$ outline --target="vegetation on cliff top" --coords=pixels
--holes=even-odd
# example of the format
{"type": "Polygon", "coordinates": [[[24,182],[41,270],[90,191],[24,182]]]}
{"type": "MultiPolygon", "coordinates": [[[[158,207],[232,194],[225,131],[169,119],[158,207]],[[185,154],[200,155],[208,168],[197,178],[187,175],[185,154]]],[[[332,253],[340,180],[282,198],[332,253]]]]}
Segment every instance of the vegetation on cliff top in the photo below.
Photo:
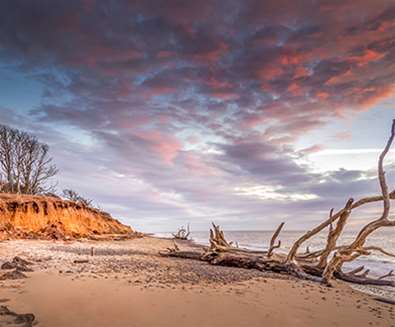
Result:
{"type": "MultiPolygon", "coordinates": [[[[47,195],[57,197],[56,183],[52,181],[58,172],[58,169],[49,153],[49,146],[41,142],[34,136],[22,131],[4,125],[0,125],[0,193],[20,194],[31,195],[47,195]]],[[[62,198],[81,204],[87,207],[93,207],[93,201],[82,196],[74,190],[68,189],[64,189],[61,194],[62,198]]]]}

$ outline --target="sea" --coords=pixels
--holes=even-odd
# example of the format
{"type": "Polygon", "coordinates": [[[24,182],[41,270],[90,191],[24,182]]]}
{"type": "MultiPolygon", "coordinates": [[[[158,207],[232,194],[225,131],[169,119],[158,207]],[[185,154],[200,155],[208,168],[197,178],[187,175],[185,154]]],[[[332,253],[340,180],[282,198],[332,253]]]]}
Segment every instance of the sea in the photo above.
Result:
{"type": "MultiPolygon", "coordinates": [[[[387,256],[379,252],[373,251],[370,255],[361,257],[350,263],[346,263],[343,270],[347,272],[362,265],[369,270],[369,276],[374,277],[378,277],[388,273],[389,271],[394,270],[395,275],[395,257],[387,256]]],[[[271,238],[274,231],[224,231],[226,239],[243,248],[254,250],[267,250],[271,238]]],[[[391,253],[395,254],[395,231],[391,229],[382,229],[371,234],[367,241],[366,246],[377,246],[382,248],[391,253]]],[[[305,233],[305,231],[285,231],[280,232],[279,240],[281,240],[281,248],[275,251],[287,252],[295,240],[305,233]]],[[[388,287],[364,286],[353,285],[353,287],[362,291],[376,295],[388,297],[395,299],[395,288],[388,287]]],[[[322,249],[326,243],[327,232],[324,231],[307,241],[301,247],[299,251],[304,252],[308,246],[311,252],[322,249]]],[[[209,231],[191,231],[191,238],[196,244],[208,245],[209,231]]],[[[345,231],[338,241],[338,245],[344,245],[349,244],[356,238],[357,231],[345,231]]],[[[164,233],[156,233],[155,236],[162,237],[173,237],[169,231],[164,233]]],[[[395,281],[395,276],[389,278],[395,281]]]]}

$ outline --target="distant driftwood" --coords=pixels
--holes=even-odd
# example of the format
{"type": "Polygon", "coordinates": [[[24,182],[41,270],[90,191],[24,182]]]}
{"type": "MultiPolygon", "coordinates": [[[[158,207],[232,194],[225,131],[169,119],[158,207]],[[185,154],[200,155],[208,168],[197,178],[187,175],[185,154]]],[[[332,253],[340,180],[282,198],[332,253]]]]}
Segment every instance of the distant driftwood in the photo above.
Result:
{"type": "Polygon", "coordinates": [[[272,236],[268,250],[260,252],[237,248],[227,241],[223,232],[218,225],[214,225],[210,232],[209,246],[205,252],[183,251],[175,244],[174,248],[170,248],[160,254],[164,256],[202,260],[214,265],[230,266],[265,271],[270,271],[288,274],[301,279],[316,281],[331,286],[334,279],[338,279],[359,284],[382,285],[395,287],[395,281],[387,278],[393,276],[393,271],[378,278],[372,278],[368,276],[369,270],[362,266],[348,272],[343,271],[343,264],[354,260],[362,256],[366,256],[376,251],[388,256],[395,257],[395,255],[377,246],[365,246],[366,241],[370,234],[383,227],[395,227],[395,220],[389,218],[390,208],[390,201],[395,199],[395,190],[389,192],[383,167],[383,162],[395,138],[395,119],[392,124],[390,136],[384,149],[378,159],[378,178],[382,194],[363,198],[356,201],[350,198],[342,208],[336,212],[332,208],[327,219],[314,228],[308,231],[295,241],[287,254],[273,252],[281,246],[281,241],[277,241],[284,224],[280,224],[272,236]],[[349,245],[337,246],[337,242],[353,210],[373,202],[383,202],[383,208],[381,216],[363,226],[355,238],[349,245]],[[304,253],[298,252],[302,244],[325,229],[329,228],[325,247],[318,251],[311,252],[307,247],[304,253]]]}
{"type": "Polygon", "coordinates": [[[188,239],[190,235],[190,227],[188,223],[186,230],[182,225],[182,227],[178,229],[177,233],[173,234],[175,233],[172,234],[175,239],[182,240],[188,240],[188,239]]]}

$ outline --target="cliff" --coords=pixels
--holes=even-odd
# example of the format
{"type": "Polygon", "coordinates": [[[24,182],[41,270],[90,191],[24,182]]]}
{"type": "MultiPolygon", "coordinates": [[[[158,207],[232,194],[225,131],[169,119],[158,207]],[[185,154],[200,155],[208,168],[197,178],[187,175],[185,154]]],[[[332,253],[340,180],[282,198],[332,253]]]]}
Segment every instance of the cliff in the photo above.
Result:
{"type": "Polygon", "coordinates": [[[96,209],[86,207],[80,204],[55,197],[22,195],[6,194],[0,194],[0,239],[30,238],[47,239],[66,239],[89,238],[93,239],[111,235],[132,236],[137,234],[128,226],[122,224],[108,214],[96,209]]]}

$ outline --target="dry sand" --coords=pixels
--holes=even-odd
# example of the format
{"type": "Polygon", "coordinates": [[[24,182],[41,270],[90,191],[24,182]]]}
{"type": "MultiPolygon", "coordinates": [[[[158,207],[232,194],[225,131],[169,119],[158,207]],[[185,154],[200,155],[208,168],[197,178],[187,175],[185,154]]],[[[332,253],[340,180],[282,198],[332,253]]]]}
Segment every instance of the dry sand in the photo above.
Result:
{"type": "MultiPolygon", "coordinates": [[[[196,326],[250,326],[395,326],[395,306],[378,302],[369,296],[351,289],[348,285],[341,283],[335,288],[327,288],[317,284],[249,270],[211,266],[202,262],[158,257],[157,252],[171,245],[173,241],[146,237],[142,239],[118,242],[75,242],[71,243],[40,241],[9,241],[0,243],[0,263],[18,255],[34,262],[34,273],[28,273],[29,279],[0,282],[0,304],[18,313],[34,313],[39,327],[94,327],[196,326]],[[74,260],[88,260],[88,263],[74,263],[74,260]],[[93,246],[95,255],[89,256],[93,246]]],[[[0,326],[6,326],[3,319],[0,315],[0,326]]],[[[192,246],[184,242],[183,247],[192,246]]]]}

